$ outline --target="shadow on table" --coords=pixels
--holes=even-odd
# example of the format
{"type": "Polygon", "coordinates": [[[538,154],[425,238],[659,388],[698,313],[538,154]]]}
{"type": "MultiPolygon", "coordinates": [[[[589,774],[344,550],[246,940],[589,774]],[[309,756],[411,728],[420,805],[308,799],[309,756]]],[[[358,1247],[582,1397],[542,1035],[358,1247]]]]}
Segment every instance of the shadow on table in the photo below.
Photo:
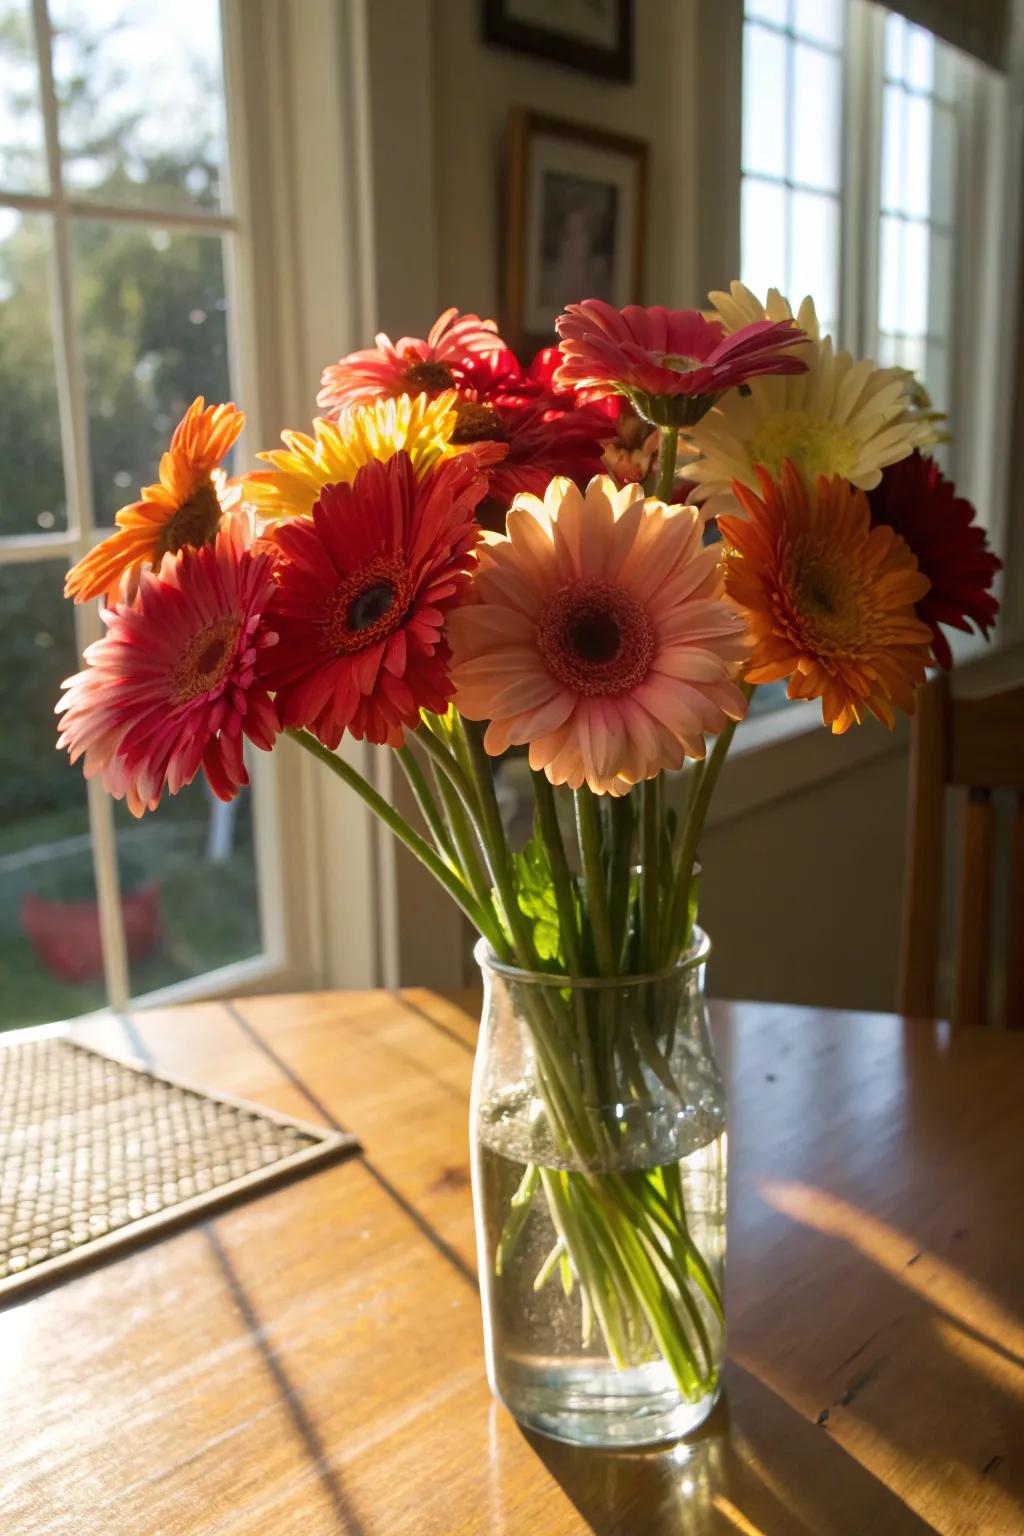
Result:
{"type": "Polygon", "coordinates": [[[859,1536],[874,1530],[887,1536],[924,1536],[934,1530],[833,1441],[826,1430],[811,1424],[749,1373],[729,1361],[725,1397],[701,1432],[678,1446],[649,1453],[601,1452],[564,1445],[524,1430],[525,1437],[596,1536],[768,1536],[859,1536]]]}

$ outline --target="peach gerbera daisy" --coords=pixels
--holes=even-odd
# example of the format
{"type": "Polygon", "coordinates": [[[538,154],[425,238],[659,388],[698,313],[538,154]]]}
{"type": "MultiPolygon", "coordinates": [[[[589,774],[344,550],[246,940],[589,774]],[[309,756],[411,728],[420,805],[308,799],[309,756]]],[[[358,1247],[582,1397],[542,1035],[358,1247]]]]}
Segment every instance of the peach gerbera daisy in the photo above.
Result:
{"type": "Polygon", "coordinates": [[[351,408],[334,423],[318,417],[313,424],[314,436],[288,430],[281,434],[286,447],[257,455],[274,467],[247,476],[244,496],[265,519],[310,515],[326,485],[352,483],[360,469],[372,462],[386,462],[399,452],[406,454],[418,479],[436,467],[442,459],[471,453],[480,469],[503,459],[508,445],[497,442],[463,444],[453,441],[458,422],[456,393],[450,391],[431,399],[427,394],[380,400],[351,408]]]}
{"type": "Polygon", "coordinates": [[[163,454],[159,469],[159,483],[142,489],[140,500],[119,510],[114,519],[118,530],[84,556],[67,575],[64,594],[80,602],[104,594],[114,600],[122,576],[146,566],[158,567],[164,555],[188,547],[200,547],[214,543],[224,515],[238,502],[238,490],[218,468],[242,431],[246,416],[231,403],[206,406],[202,396],[192,402],[172,436],[168,451],[163,454]]]}
{"type": "Polygon", "coordinates": [[[529,761],[555,784],[587,785],[597,793],[623,794],[635,783],[705,754],[704,731],[717,732],[745,712],[745,699],[733,678],[748,649],[744,619],[724,594],[721,549],[702,547],[700,519],[695,509],[646,500],[639,486],[617,489],[610,476],[592,479],[585,495],[567,478],[552,479],[542,500],[529,494],[518,496],[508,517],[506,536],[488,536],[481,547],[471,601],[448,616],[456,707],[468,718],[490,720],[484,745],[495,756],[513,745],[529,744],[529,761]]]}
{"type": "Polygon", "coordinates": [[[265,619],[274,589],[272,557],[248,547],[245,519],[232,518],[220,529],[213,543],[166,556],[157,572],[142,572],[135,600],[104,609],[107,633],[84,651],[85,669],[63,683],[65,692],[56,709],[62,716],[58,748],[68,748],[72,763],[83,757],[86,779],[98,775],[108,793],[126,801],[134,816],[157,807],[165,787],[172,796],[192,781],[201,768],[216,796],[230,801],[248,781],[243,755],[244,738],[269,751],[281,727],[260,673],[262,655],[278,638],[265,619]]]}
{"type": "Polygon", "coordinates": [[[749,682],[762,683],[788,678],[790,699],[821,699],[823,720],[839,735],[870,712],[891,729],[894,724],[894,707],[913,714],[915,686],[924,681],[932,631],[917,616],[914,606],[930,587],[906,543],[887,526],[872,527],[866,495],[840,478],[820,478],[812,491],[791,462],[785,462],[779,484],[759,469],[760,497],[738,482],[733,491],[747,517],[724,516],[718,522],[727,545],[726,591],[748,615],[755,646],[745,673],[749,682]]]}

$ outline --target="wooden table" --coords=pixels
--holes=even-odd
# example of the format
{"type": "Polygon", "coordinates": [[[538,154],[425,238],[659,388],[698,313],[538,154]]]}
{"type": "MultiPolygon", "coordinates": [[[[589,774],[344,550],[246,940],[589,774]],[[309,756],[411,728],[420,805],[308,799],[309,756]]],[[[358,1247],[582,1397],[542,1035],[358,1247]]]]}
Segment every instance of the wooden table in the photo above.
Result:
{"type": "Polygon", "coordinates": [[[85,1038],[222,1090],[357,1132],[366,1154],[266,1195],[0,1314],[0,1528],[5,1536],[283,1536],[660,1536],[664,1535],[899,1536],[910,1531],[1019,1536],[1024,1524],[1024,1038],[867,1016],[765,1006],[716,1006],[715,1031],[732,1089],[727,1397],[696,1441],[666,1453],[631,1455],[575,1451],[525,1434],[489,1397],[482,1368],[465,1130],[475,1022],[453,1002],[420,991],[267,998],[154,1011],[90,1024],[85,1038]]]}

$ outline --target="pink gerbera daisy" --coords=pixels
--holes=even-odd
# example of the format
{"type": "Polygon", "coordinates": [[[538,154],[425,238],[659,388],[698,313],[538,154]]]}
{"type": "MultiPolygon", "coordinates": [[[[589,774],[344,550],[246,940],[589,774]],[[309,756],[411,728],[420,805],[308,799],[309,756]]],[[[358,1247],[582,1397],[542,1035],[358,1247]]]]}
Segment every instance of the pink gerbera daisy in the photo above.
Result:
{"type": "Polygon", "coordinates": [[[245,518],[236,516],[216,535],[215,543],[166,555],[157,571],[142,573],[135,601],[110,607],[103,614],[108,633],[85,651],[86,669],[64,682],[65,693],[56,709],[64,715],[57,747],[69,749],[72,763],[83,756],[85,777],[100,775],[105,788],[138,816],[157,807],[165,787],[171,795],[191,783],[201,766],[217,797],[230,801],[249,780],[243,760],[243,735],[263,750],[270,750],[279,730],[277,714],[258,673],[263,652],[277,641],[264,616],[273,590],[273,559],[249,548],[245,518]]]}
{"type": "Polygon", "coordinates": [[[699,311],[630,305],[620,311],[601,300],[591,299],[569,306],[556,322],[563,360],[556,379],[565,387],[574,387],[584,401],[616,392],[626,395],[644,418],[663,426],[693,425],[723,392],[757,375],[802,373],[807,364],[790,350],[808,338],[791,320],[754,322],[728,336],[720,322],[706,319],[699,311]]]}
{"type": "Polygon", "coordinates": [[[268,668],[268,681],[275,690],[282,725],[308,728],[326,745],[335,749],[346,730],[359,739],[400,746],[405,726],[416,727],[421,709],[442,713],[452,692],[443,629],[445,613],[467,590],[478,534],[473,512],[486,486],[472,455],[443,460],[418,478],[405,451],[360,468],[351,484],[326,485],[308,517],[279,524],[269,535],[281,556],[270,616],[280,638],[268,668]]]}
{"type": "Polygon", "coordinates": [[[456,308],[449,308],[435,321],[426,339],[403,337],[394,342],[384,333],[377,334],[375,347],[351,353],[323,370],[317,405],[332,419],[348,407],[387,396],[437,394],[462,384],[467,364],[475,359],[495,356],[506,350],[494,321],[471,314],[461,316],[456,308]]]}
{"type": "Polygon", "coordinates": [[[509,513],[507,537],[490,536],[481,548],[472,599],[448,617],[457,708],[468,718],[490,720],[484,745],[495,756],[514,745],[528,744],[531,768],[544,770],[551,782],[620,795],[635,783],[705,754],[704,732],[716,732],[745,713],[745,699],[734,678],[749,649],[745,621],[724,594],[721,550],[702,547],[701,518],[694,508],[664,506],[633,485],[619,490],[608,476],[594,479],[584,495],[568,479],[552,480],[543,499],[521,495],[509,513]]]}

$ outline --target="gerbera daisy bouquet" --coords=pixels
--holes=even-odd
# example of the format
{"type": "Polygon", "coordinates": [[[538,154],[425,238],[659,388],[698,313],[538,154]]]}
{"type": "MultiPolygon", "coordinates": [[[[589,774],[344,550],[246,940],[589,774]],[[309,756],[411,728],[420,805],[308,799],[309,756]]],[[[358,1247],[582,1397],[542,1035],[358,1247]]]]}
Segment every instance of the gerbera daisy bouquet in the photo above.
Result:
{"type": "Polygon", "coordinates": [[[573,303],[557,321],[559,343],[524,361],[505,345],[494,322],[448,310],[424,339],[385,337],[325,368],[312,432],[286,431],[258,469],[229,481],[222,466],[244,423],[235,406],[193,403],[174,435],[155,484],[117,516],[117,529],[68,575],[67,592],[80,601],[103,594],[106,631],[65,686],[59,744],[139,816],[201,774],[224,800],[247,782],[246,751],[290,736],[353,789],[435,876],[477,930],[486,1001],[474,1090],[474,1174],[489,1371],[495,1389],[522,1420],[567,1439],[626,1444],[661,1439],[699,1424],[715,1399],[723,1350],[725,1107],[702,1008],[707,939],[696,925],[700,831],[734,731],[757,684],[787,679],[790,698],[818,700],[832,731],[910,711],[928,665],[951,662],[942,625],[991,627],[996,562],[970,509],[922,451],[938,431],[909,374],[835,352],[807,299],[796,313],[773,291],[764,304],[737,283],[705,312],[573,303]],[[407,818],[336,751],[345,734],[394,751],[420,815],[407,818]],[[496,782],[506,754],[526,754],[534,795],[534,834],[520,847],[505,830],[496,782]]]}

